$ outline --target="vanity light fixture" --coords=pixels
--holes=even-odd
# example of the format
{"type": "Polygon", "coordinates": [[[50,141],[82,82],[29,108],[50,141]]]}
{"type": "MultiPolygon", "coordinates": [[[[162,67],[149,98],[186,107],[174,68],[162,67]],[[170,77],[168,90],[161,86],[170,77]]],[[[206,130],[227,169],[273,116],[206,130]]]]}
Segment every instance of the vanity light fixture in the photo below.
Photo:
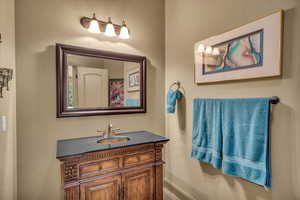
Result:
{"type": "Polygon", "coordinates": [[[119,38],[120,37],[122,39],[129,39],[130,38],[129,31],[124,20],[123,19],[122,26],[120,32],[119,38]]]}
{"type": "Polygon", "coordinates": [[[97,21],[96,16],[94,12],[92,20],[91,19],[90,24],[88,30],[88,31],[92,33],[101,33],[99,26],[98,19],[97,21]]]}
{"type": "Polygon", "coordinates": [[[125,21],[122,22],[122,25],[114,24],[112,22],[111,18],[109,17],[107,22],[97,19],[95,13],[94,13],[92,18],[86,17],[82,17],[80,20],[81,25],[85,28],[90,32],[92,33],[96,33],[101,34],[99,33],[104,33],[104,35],[110,37],[114,37],[118,36],[121,39],[128,39],[130,38],[130,34],[127,26],[126,25],[125,21]]]}
{"type": "Polygon", "coordinates": [[[205,51],[205,46],[202,44],[201,43],[198,47],[198,52],[200,53],[204,53],[205,51]]]}
{"type": "Polygon", "coordinates": [[[198,53],[205,54],[203,55],[210,56],[219,56],[220,54],[220,49],[218,48],[214,48],[211,46],[206,46],[202,44],[199,44],[198,48],[197,49],[198,53]]]}
{"type": "Polygon", "coordinates": [[[205,52],[205,53],[209,55],[210,54],[212,54],[213,50],[211,46],[207,46],[205,52]]]}
{"type": "Polygon", "coordinates": [[[109,37],[113,37],[117,35],[116,34],[114,26],[112,22],[111,23],[111,19],[109,16],[108,21],[108,23],[107,23],[105,31],[105,35],[109,37]]]}
{"type": "Polygon", "coordinates": [[[219,48],[213,48],[213,50],[212,55],[216,56],[220,55],[220,53],[219,48]]]}

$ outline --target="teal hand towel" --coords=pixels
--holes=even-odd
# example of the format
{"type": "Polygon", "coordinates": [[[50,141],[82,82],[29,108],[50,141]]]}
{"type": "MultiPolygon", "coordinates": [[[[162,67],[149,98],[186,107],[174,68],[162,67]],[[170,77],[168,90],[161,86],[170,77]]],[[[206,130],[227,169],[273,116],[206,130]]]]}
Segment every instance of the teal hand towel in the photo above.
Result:
{"type": "Polygon", "coordinates": [[[170,89],[167,94],[167,112],[169,113],[173,113],[175,112],[175,108],[177,99],[179,99],[183,97],[183,95],[181,91],[177,89],[178,90],[174,90],[170,89]]]}
{"type": "Polygon", "coordinates": [[[193,130],[193,138],[192,157],[211,164],[217,168],[221,168],[223,173],[240,177],[260,185],[270,187],[271,185],[270,159],[269,146],[269,115],[270,107],[269,98],[249,98],[245,99],[194,99],[193,130]]]}

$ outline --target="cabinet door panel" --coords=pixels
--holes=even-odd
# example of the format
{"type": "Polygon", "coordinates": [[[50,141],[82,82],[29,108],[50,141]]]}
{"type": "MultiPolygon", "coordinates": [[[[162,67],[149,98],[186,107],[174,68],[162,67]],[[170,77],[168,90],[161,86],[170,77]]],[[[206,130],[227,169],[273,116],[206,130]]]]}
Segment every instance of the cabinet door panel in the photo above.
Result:
{"type": "Polygon", "coordinates": [[[121,176],[114,176],[110,177],[104,178],[97,180],[92,181],[80,185],[80,194],[81,200],[120,200],[120,198],[121,176]]]}
{"type": "Polygon", "coordinates": [[[153,183],[154,185],[153,176],[153,168],[147,168],[138,170],[126,173],[123,177],[124,191],[124,200],[153,200],[153,183]]]}

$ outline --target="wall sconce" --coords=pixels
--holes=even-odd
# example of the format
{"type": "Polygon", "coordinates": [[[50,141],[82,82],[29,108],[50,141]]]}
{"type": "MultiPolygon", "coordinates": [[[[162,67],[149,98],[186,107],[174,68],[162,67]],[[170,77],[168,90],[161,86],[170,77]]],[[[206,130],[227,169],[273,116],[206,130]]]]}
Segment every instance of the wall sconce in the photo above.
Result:
{"type": "MultiPolygon", "coordinates": [[[[0,98],[3,98],[3,88],[6,88],[8,92],[9,90],[9,84],[8,84],[12,79],[13,74],[13,70],[12,69],[4,68],[0,68],[0,98]]],[[[2,36],[0,33],[0,43],[2,43],[2,36]]]]}
{"type": "Polygon", "coordinates": [[[9,81],[13,80],[12,79],[13,74],[13,70],[12,69],[4,68],[0,68],[0,98],[3,98],[3,89],[6,88],[8,92],[9,90],[9,81]]]}
{"type": "Polygon", "coordinates": [[[128,39],[130,38],[130,34],[125,22],[124,20],[122,23],[122,25],[114,24],[112,22],[110,17],[109,17],[107,22],[100,20],[97,19],[95,13],[94,13],[92,18],[86,17],[82,17],[80,21],[81,25],[89,31],[89,32],[94,33],[100,34],[101,33],[105,33],[103,34],[109,37],[115,37],[117,36],[122,39],[128,39]]]}

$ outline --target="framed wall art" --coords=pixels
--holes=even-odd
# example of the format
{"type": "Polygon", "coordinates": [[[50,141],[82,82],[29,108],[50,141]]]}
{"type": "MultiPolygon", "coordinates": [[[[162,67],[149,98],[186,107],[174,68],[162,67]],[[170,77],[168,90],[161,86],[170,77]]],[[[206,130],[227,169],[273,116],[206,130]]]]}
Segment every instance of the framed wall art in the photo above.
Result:
{"type": "Polygon", "coordinates": [[[124,105],[124,80],[122,79],[110,79],[109,82],[109,106],[112,107],[123,107],[124,105]]]}
{"type": "Polygon", "coordinates": [[[128,72],[128,92],[139,91],[140,89],[140,71],[137,67],[137,69],[132,70],[128,72]]]}
{"type": "Polygon", "coordinates": [[[196,43],[194,51],[195,59],[195,82],[199,84],[226,81],[249,79],[280,76],[281,74],[283,21],[283,11],[281,10],[272,14],[253,22],[230,31],[204,40],[196,43]]]}

